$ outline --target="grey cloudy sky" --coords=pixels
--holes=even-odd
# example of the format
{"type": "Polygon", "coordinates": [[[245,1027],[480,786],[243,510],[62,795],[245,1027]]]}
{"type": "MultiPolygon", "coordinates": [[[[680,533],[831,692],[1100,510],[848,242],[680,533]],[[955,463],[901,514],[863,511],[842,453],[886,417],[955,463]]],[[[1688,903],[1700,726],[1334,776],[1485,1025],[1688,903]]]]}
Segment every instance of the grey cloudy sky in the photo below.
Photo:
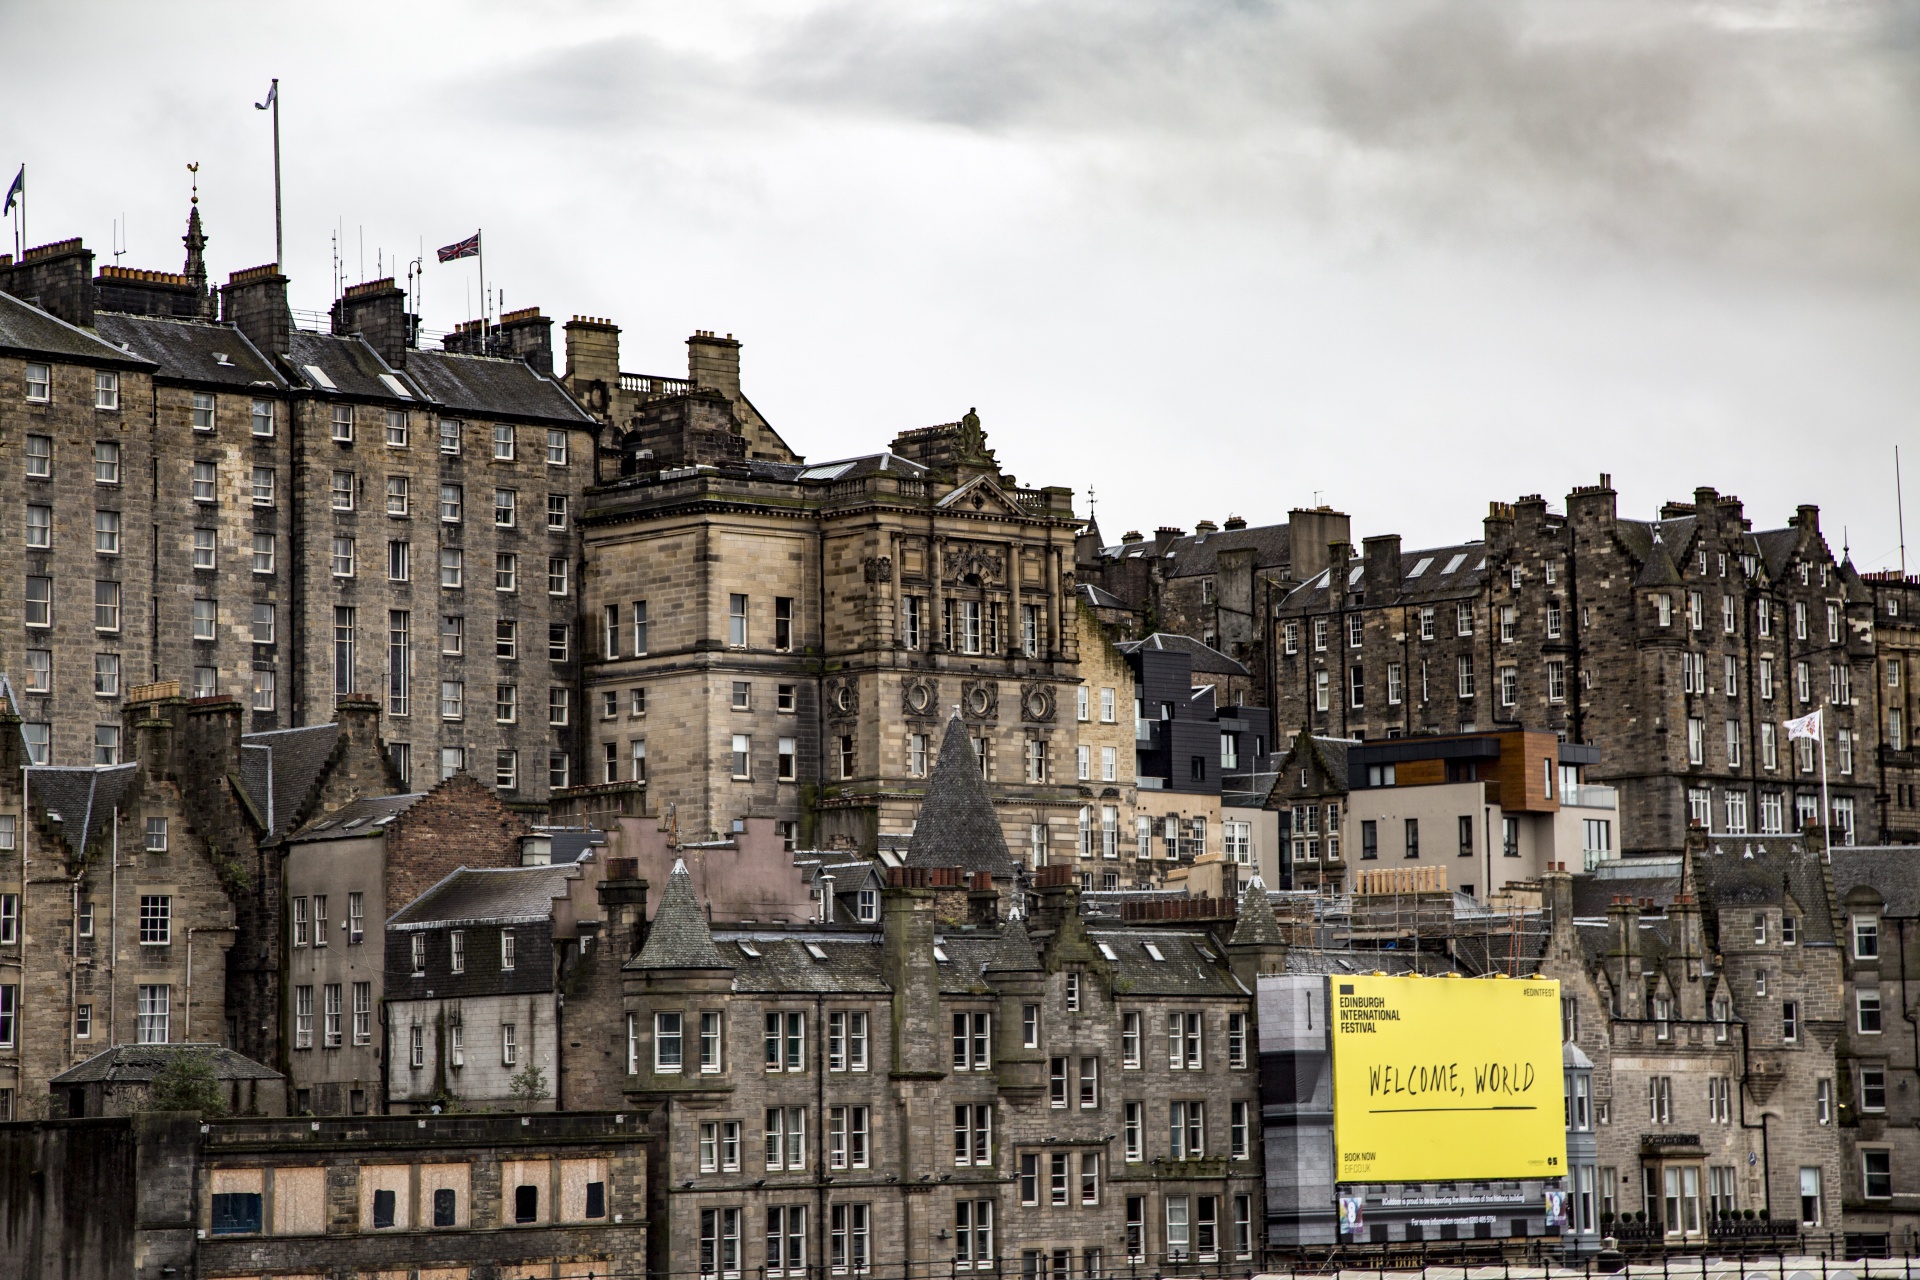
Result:
{"type": "Polygon", "coordinates": [[[1920,407],[1920,9],[1890,0],[1512,0],[1099,0],[780,4],[109,4],[0,0],[0,31],[60,55],[13,61],[0,85],[0,167],[28,162],[32,241],[82,234],[106,261],[123,213],[129,266],[176,267],[189,161],[197,161],[216,272],[272,258],[270,152],[258,100],[275,74],[283,81],[287,256],[298,308],[330,302],[332,233],[342,226],[349,283],[383,263],[426,250],[425,323],[447,329],[474,306],[471,264],[432,265],[431,250],[482,227],[506,305],[614,317],[628,370],[678,373],[695,327],[742,337],[747,390],[798,451],[821,460],[978,407],[1004,465],[1028,483],[1095,489],[1106,534],[1237,514],[1262,522],[1319,499],[1352,512],[1357,530],[1434,543],[1474,535],[1488,500],[1564,491],[1610,471],[1630,515],[1708,484],[1740,495],[1761,528],[1814,501],[1837,551],[1843,523],[1863,569],[1897,563],[1892,458],[1920,407]]]}

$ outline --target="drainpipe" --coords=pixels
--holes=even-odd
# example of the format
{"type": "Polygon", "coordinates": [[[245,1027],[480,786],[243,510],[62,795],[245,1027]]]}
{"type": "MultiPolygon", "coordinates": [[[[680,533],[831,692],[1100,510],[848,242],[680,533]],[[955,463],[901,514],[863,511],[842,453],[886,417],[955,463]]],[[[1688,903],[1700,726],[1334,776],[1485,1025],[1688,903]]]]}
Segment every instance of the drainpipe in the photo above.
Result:
{"type": "Polygon", "coordinates": [[[119,864],[118,825],[118,807],[113,810],[110,873],[110,893],[109,984],[108,1043],[112,1044],[117,1033],[117,950],[118,927],[117,894],[117,875],[119,864]]]}
{"type": "Polygon", "coordinates": [[[1743,1020],[1739,1023],[1742,1047],[1741,1058],[1740,1127],[1746,1130],[1759,1129],[1761,1133],[1762,1147],[1763,1206],[1771,1223],[1771,1167],[1768,1122],[1770,1117],[1766,1112],[1761,1112],[1759,1125],[1751,1124],[1746,1117],[1746,1102],[1750,1055],[1749,1024],[1743,1020]]]}
{"type": "Polygon", "coordinates": [[[183,1043],[191,1043],[192,992],[193,986],[193,935],[202,929],[191,927],[186,930],[186,970],[185,993],[185,1013],[183,1029],[183,1043]]]}

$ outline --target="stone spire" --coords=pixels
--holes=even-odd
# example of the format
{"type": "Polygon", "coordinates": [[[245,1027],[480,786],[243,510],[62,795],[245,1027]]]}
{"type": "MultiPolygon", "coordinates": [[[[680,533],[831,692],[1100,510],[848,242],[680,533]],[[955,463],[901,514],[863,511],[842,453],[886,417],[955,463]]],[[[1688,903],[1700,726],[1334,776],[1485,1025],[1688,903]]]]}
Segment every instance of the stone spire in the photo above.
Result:
{"type": "Polygon", "coordinates": [[[629,967],[640,969],[726,969],[731,968],[715,947],[704,913],[693,890],[690,874],[683,859],[677,859],[642,950],[629,967]]]}
{"type": "Polygon", "coordinates": [[[905,860],[908,866],[959,867],[968,871],[985,871],[1010,882],[1017,868],[1008,850],[1001,824],[988,795],[972,742],[957,711],[949,721],[905,860]]]}
{"type": "Polygon", "coordinates": [[[183,242],[187,252],[182,274],[201,297],[203,318],[211,320],[217,317],[215,297],[208,285],[208,278],[204,260],[204,251],[207,241],[198,207],[196,172],[194,193],[191,199],[189,220],[183,242]]]}

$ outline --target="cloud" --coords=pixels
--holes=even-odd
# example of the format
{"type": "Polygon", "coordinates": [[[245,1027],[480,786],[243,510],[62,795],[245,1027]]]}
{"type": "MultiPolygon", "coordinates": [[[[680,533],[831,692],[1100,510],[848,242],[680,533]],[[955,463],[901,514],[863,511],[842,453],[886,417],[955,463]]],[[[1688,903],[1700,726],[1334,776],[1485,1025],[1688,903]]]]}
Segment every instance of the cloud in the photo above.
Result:
{"type": "Polygon", "coordinates": [[[742,87],[785,108],[872,116],[1062,147],[1087,146],[1099,171],[1173,198],[1216,203],[1231,212],[1297,213],[1374,227],[1591,240],[1638,249],[1784,267],[1920,274],[1920,73],[1920,48],[1903,6],[1881,2],[1839,8],[1813,0],[1758,4],[1674,3],[1670,0],[1348,0],[1327,4],[1074,1],[940,7],[836,3],[767,30],[755,41],[742,87]]]}

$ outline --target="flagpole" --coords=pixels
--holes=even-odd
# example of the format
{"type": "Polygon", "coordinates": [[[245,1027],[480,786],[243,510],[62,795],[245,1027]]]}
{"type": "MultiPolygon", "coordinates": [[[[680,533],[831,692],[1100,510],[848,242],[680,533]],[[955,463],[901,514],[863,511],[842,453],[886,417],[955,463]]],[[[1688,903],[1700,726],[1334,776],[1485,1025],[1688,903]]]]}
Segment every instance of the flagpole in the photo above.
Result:
{"type": "Polygon", "coordinates": [[[480,354],[489,354],[488,329],[488,299],[485,282],[484,265],[484,243],[483,228],[476,230],[476,254],[482,293],[482,310],[480,334],[480,354]]]}
{"type": "Polygon", "coordinates": [[[1828,791],[1826,740],[1824,716],[1822,716],[1819,734],[1822,788],[1823,826],[1823,837],[1828,852],[1833,848],[1832,827],[1832,811],[1828,791]]]}
{"type": "Polygon", "coordinates": [[[282,204],[279,105],[277,91],[278,77],[272,79],[271,91],[273,112],[273,141],[274,163],[276,249],[276,268],[285,273],[282,225],[282,204]]]}

